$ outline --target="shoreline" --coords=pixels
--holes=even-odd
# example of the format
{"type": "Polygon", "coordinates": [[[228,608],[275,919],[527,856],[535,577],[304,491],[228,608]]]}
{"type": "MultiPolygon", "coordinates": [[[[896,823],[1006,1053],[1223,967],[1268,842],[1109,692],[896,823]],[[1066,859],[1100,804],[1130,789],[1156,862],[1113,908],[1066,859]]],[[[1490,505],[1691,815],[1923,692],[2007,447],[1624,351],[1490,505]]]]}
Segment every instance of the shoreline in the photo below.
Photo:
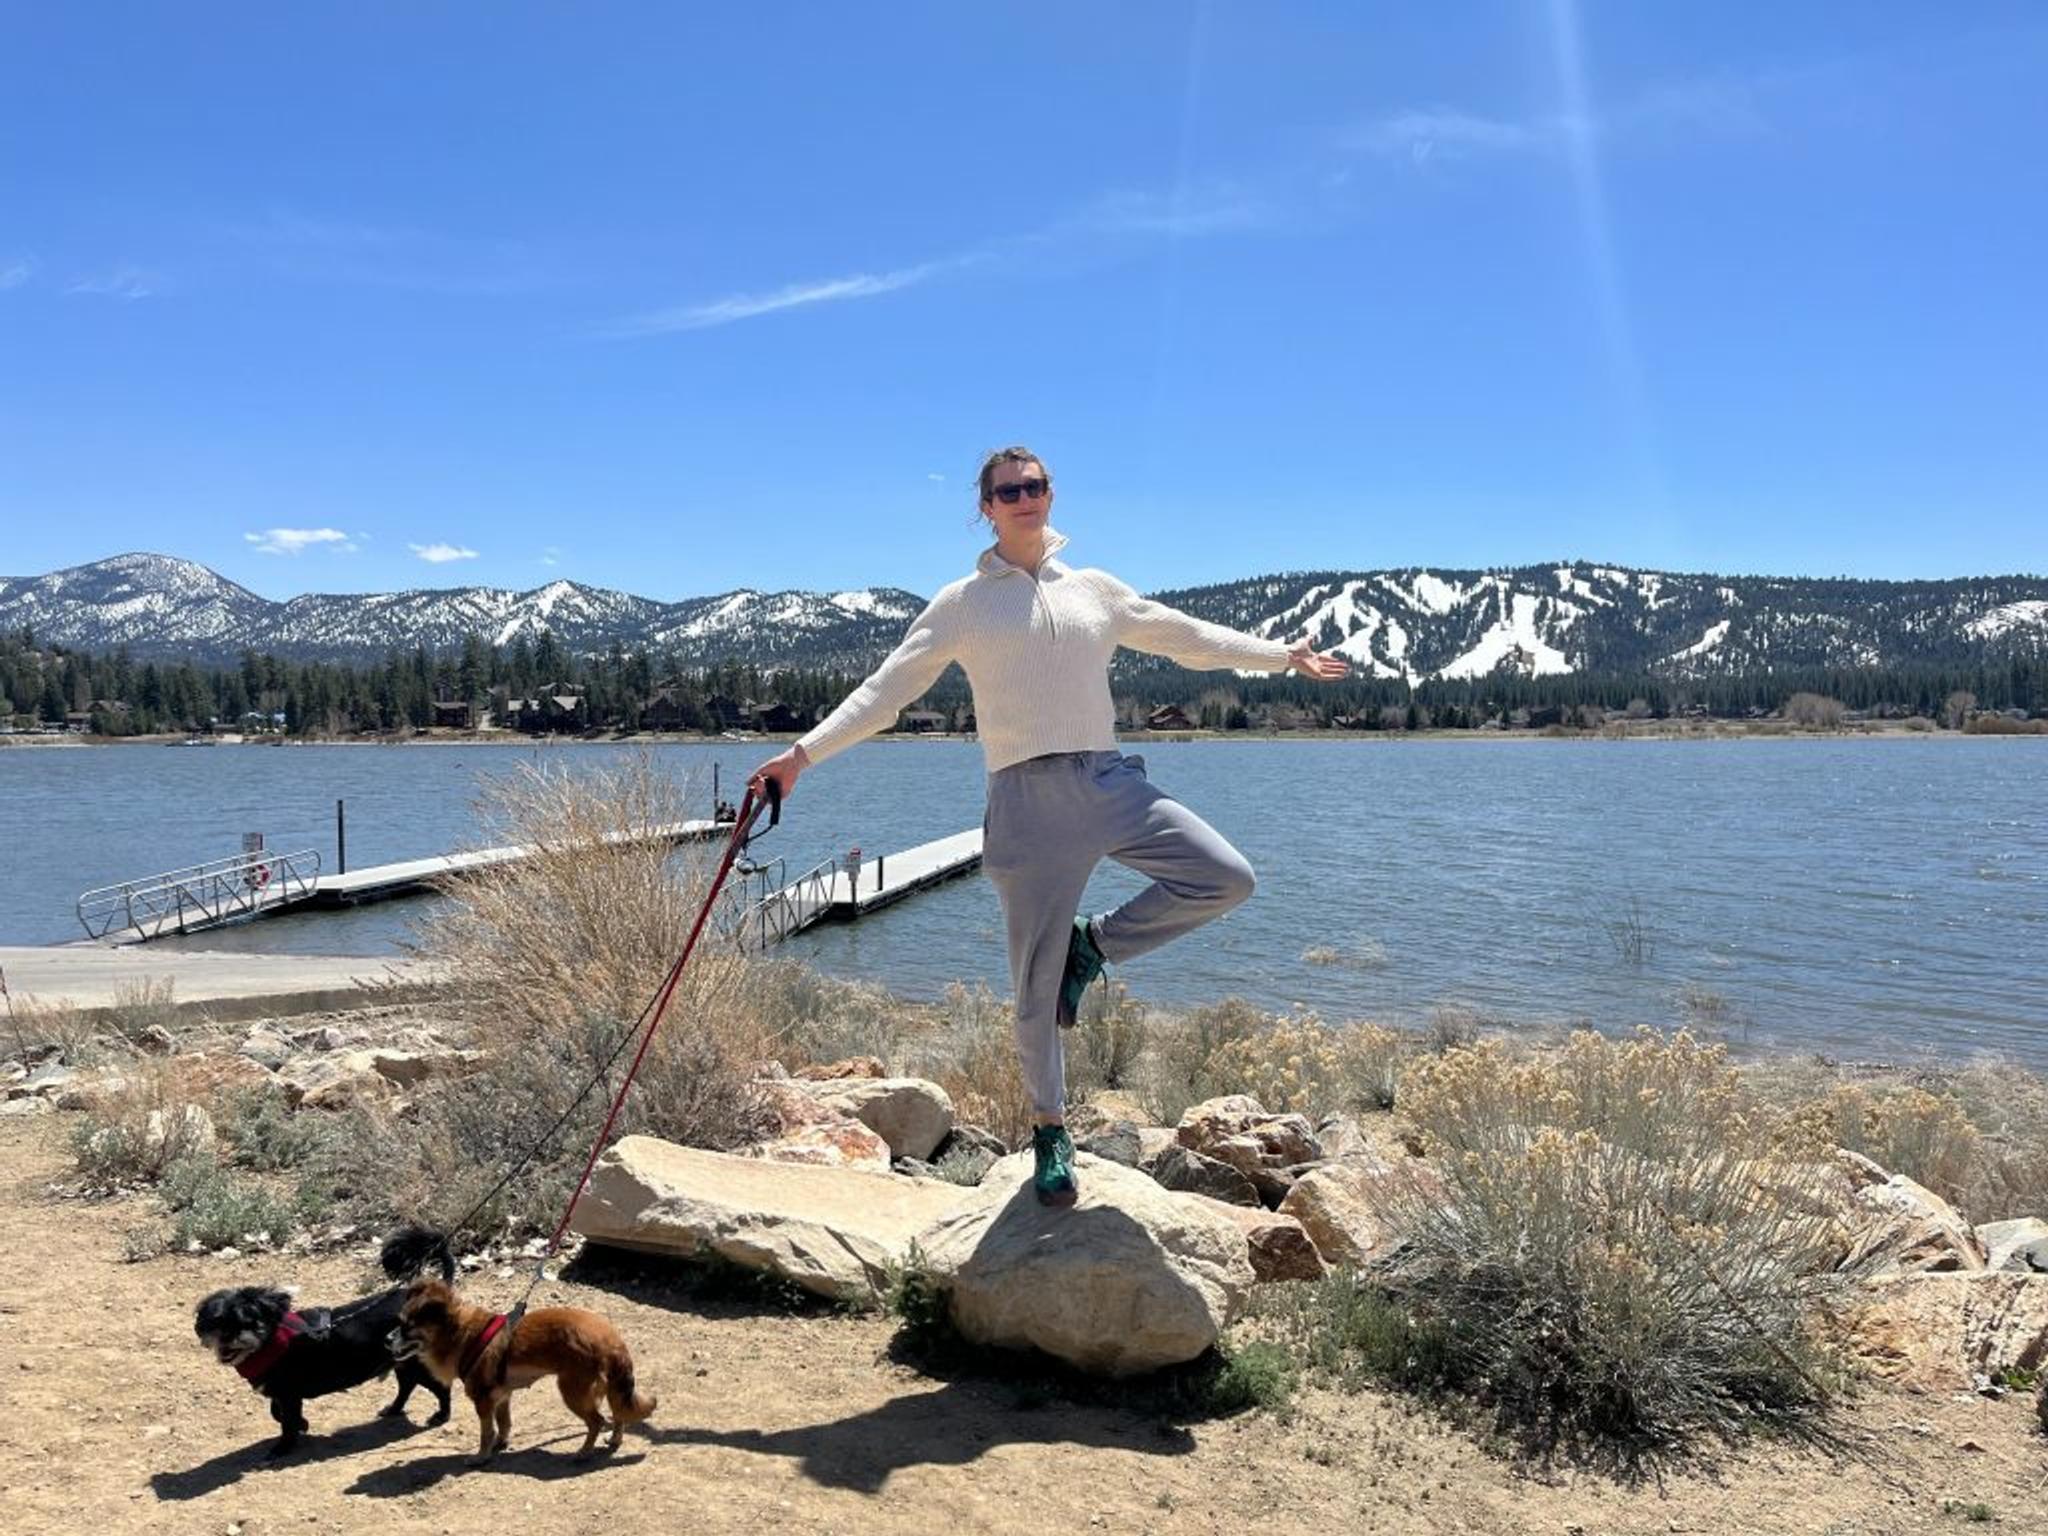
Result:
{"type": "MultiPolygon", "coordinates": [[[[2048,739],[2048,731],[1982,731],[1910,728],[1890,722],[1829,729],[1799,727],[1782,722],[1730,722],[1695,727],[1660,724],[1644,728],[1612,726],[1596,730],[1558,728],[1501,730],[1429,728],[1415,731],[1266,730],[1224,731],[1118,731],[1119,744],[1267,742],[1362,743],[1437,742],[1561,742],[1576,743],[1862,740],[1924,741],[2048,739]]],[[[796,742],[802,732],[754,733],[738,736],[641,731],[620,734],[533,736],[510,732],[421,731],[387,735],[334,737],[261,737],[238,740],[195,739],[185,732],[113,737],[69,734],[0,736],[0,749],[118,748],[191,745],[277,749],[306,746],[339,747],[533,748],[651,746],[771,747],[796,742]]],[[[865,740],[876,743],[979,742],[976,734],[944,732],[883,732],[865,740]]]]}

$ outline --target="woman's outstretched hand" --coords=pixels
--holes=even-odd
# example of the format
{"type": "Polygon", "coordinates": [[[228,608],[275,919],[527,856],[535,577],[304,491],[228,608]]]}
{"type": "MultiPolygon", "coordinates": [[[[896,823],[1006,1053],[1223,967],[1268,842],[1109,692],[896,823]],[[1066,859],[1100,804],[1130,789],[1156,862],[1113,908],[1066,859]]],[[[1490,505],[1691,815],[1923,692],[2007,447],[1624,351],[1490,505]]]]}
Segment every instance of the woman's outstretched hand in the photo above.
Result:
{"type": "Polygon", "coordinates": [[[780,797],[786,798],[792,791],[801,772],[811,764],[801,745],[793,745],[789,749],[760,765],[748,779],[748,788],[758,795],[765,793],[765,781],[773,779],[780,797]]]}
{"type": "Polygon", "coordinates": [[[1308,643],[1304,642],[1290,649],[1288,666],[1290,670],[1319,681],[1334,681],[1348,676],[1350,665],[1343,657],[1318,653],[1308,643]]]}

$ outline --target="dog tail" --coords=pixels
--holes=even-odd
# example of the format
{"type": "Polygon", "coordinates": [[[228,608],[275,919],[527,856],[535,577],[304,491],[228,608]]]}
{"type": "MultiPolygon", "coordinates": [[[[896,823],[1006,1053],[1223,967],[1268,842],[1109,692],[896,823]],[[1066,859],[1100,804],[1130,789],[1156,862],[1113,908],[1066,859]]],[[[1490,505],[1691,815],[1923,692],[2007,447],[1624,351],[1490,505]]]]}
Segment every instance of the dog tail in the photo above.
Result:
{"type": "Polygon", "coordinates": [[[380,1256],[381,1267],[392,1280],[403,1283],[411,1280],[431,1266],[438,1268],[441,1278],[452,1283],[455,1272],[453,1255],[447,1237],[438,1231],[416,1224],[410,1224],[395,1231],[384,1243],[380,1256]]]}
{"type": "Polygon", "coordinates": [[[658,1406],[658,1399],[654,1394],[638,1391],[632,1366],[628,1362],[622,1370],[612,1375],[608,1382],[608,1399],[615,1421],[622,1427],[641,1422],[650,1417],[658,1406]]]}

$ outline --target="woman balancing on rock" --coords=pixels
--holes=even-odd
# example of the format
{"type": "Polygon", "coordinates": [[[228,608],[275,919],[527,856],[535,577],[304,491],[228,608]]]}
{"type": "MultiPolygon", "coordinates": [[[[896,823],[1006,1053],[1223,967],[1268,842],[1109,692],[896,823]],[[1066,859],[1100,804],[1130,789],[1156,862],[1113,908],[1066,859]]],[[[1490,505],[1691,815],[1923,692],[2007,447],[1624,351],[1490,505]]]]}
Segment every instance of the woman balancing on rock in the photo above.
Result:
{"type": "Polygon", "coordinates": [[[1146,599],[1104,570],[1070,567],[1056,557],[1068,540],[1048,526],[1054,495],[1050,473],[1030,450],[1013,446],[990,455],[979,472],[980,511],[997,537],[971,574],[940,590],[887,659],[820,724],[753,773],[756,792],[771,778],[788,795],[803,771],[889,725],[956,660],[969,678],[988,774],[983,863],[1004,907],[1014,992],[1016,1039],[1034,1111],[1035,1192],[1044,1205],[1070,1205],[1078,1198],[1073,1145],[1064,1125],[1064,1059],[1060,1030],[1073,1024],[1086,988],[1106,966],[1145,953],[1225,913],[1252,894],[1255,875],[1243,857],[1206,822],[1147,782],[1142,759],[1117,752],[1107,664],[1118,645],[1165,656],[1191,669],[1293,670],[1322,681],[1347,675],[1345,660],[1208,623],[1146,599]],[[1106,855],[1151,878],[1152,884],[1110,913],[1077,918],[1077,906],[1095,865],[1106,855]]]}

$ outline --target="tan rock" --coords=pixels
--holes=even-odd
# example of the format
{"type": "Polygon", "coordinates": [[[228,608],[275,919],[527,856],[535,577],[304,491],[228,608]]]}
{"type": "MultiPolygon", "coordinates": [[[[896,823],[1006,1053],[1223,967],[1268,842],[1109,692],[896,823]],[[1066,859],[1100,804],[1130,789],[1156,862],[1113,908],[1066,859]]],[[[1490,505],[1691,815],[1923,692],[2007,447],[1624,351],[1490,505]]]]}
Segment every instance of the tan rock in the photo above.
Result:
{"type": "Polygon", "coordinates": [[[1983,1272],[1905,1274],[1874,1283],[1850,1328],[1850,1349],[1875,1375],[1905,1386],[1934,1391],[1970,1390],[2004,1371],[2040,1371],[2048,1362],[2048,1275],[1983,1272]]]}
{"type": "Polygon", "coordinates": [[[1297,1182],[1279,1207],[1280,1214],[1298,1219],[1325,1262],[1333,1266],[1362,1267],[1389,1256],[1398,1246],[1398,1236],[1380,1208],[1390,1181],[1398,1177],[1433,1177],[1412,1166],[1400,1176],[1385,1163],[1356,1158],[1324,1165],[1297,1182]]]}
{"type": "Polygon", "coordinates": [[[1993,1270],[2006,1270],[2024,1273],[2048,1273],[2048,1221],[2031,1217],[1983,1224],[1974,1229],[1975,1235],[1985,1250],[1987,1267],[1993,1270]]]}
{"type": "Polygon", "coordinates": [[[1197,1202],[1177,1198],[1137,1171],[1080,1153],[1076,1165],[1081,1197],[1074,1207],[1052,1210],[1038,1205],[1028,1191],[1032,1156],[1023,1153],[1001,1160],[963,1200],[916,1239],[925,1263],[947,1288],[952,1320],[968,1339],[995,1347],[1039,1349],[1089,1372],[1121,1377],[1192,1359],[1211,1346],[1244,1304],[1255,1278],[1244,1235],[1234,1221],[1197,1202]]]}
{"type": "Polygon", "coordinates": [[[800,1067],[793,1075],[797,1080],[829,1081],[853,1078],[881,1079],[887,1076],[886,1067],[879,1058],[871,1055],[844,1059],[828,1064],[813,1064],[800,1067]]]}
{"type": "Polygon", "coordinates": [[[818,1294],[844,1299],[872,1299],[886,1286],[889,1268],[907,1261],[911,1240],[956,1203],[963,1192],[956,1187],[861,1170],[801,1166],[684,1148],[649,1136],[625,1137],[602,1155],[576,1213],[574,1230],[593,1242],[687,1258],[712,1253],[749,1268],[777,1275],[818,1294]]]}
{"type": "Polygon", "coordinates": [[[1190,1108],[1182,1117],[1176,1132],[1181,1147],[1235,1167],[1252,1181],[1266,1203],[1277,1205],[1295,1182],[1289,1169],[1323,1160],[1324,1152],[1309,1121],[1299,1114],[1268,1114],[1249,1096],[1235,1095],[1207,1101],[1190,1108]]]}
{"type": "Polygon", "coordinates": [[[1327,1272],[1327,1267],[1303,1225],[1294,1217],[1256,1207],[1236,1205],[1199,1194],[1185,1193],[1176,1198],[1203,1202],[1205,1206],[1230,1218],[1244,1233],[1255,1276],[1260,1283],[1317,1279],[1327,1272]]]}
{"type": "Polygon", "coordinates": [[[340,1110],[358,1103],[389,1103],[397,1096],[394,1082],[377,1070],[374,1051],[357,1049],[294,1057],[276,1074],[292,1106],[299,1109],[340,1110]]]}
{"type": "Polygon", "coordinates": [[[1176,1131],[1169,1128],[1140,1125],[1138,1130],[1140,1147],[1138,1167],[1142,1171],[1149,1173],[1153,1172],[1161,1156],[1169,1149],[1179,1145],[1176,1131]]]}
{"type": "Polygon", "coordinates": [[[831,1109],[858,1120],[884,1138],[894,1156],[927,1159],[952,1128],[956,1117],[952,1101],[942,1088],[923,1079],[855,1077],[816,1083],[799,1083],[794,1086],[831,1109]]]}
{"type": "Polygon", "coordinates": [[[1974,1233],[1948,1203],[1905,1176],[1894,1174],[1881,1183],[1869,1184],[1854,1191],[1854,1227],[1849,1265],[1867,1269],[1872,1278],[1918,1273],[1975,1272],[1985,1269],[1984,1255],[1974,1233]]]}

